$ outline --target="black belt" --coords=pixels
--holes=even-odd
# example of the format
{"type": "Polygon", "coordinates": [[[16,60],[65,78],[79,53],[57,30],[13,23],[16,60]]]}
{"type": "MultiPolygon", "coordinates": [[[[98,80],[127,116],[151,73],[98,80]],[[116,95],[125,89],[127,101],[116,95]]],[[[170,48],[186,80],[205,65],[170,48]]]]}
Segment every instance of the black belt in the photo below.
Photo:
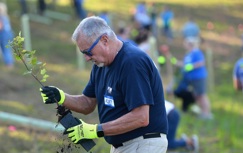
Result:
{"type": "MultiPolygon", "coordinates": [[[[151,133],[143,135],[143,139],[156,138],[161,137],[160,133],[151,133]]],[[[117,148],[123,146],[122,142],[121,144],[113,144],[113,147],[117,148]]]]}

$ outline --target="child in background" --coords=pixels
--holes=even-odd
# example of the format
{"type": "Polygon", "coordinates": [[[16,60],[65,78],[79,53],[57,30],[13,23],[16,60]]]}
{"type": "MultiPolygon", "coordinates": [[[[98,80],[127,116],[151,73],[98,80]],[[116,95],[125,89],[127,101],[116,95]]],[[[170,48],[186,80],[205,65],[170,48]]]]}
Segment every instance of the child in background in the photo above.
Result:
{"type": "MultiPolygon", "coordinates": [[[[233,73],[233,86],[235,90],[242,91],[243,83],[243,57],[242,57],[241,58],[237,60],[234,66],[233,73]]],[[[243,50],[242,48],[241,53],[242,54],[241,57],[243,55],[243,50]]],[[[243,36],[242,34],[242,38],[243,40],[243,36]]]]}
{"type": "Polygon", "coordinates": [[[6,46],[8,43],[8,41],[13,39],[13,34],[11,26],[8,15],[7,11],[7,7],[5,3],[0,2],[0,50],[2,51],[2,55],[4,63],[6,66],[6,67],[10,69],[13,68],[14,62],[12,51],[10,48],[6,48],[6,46]]]}

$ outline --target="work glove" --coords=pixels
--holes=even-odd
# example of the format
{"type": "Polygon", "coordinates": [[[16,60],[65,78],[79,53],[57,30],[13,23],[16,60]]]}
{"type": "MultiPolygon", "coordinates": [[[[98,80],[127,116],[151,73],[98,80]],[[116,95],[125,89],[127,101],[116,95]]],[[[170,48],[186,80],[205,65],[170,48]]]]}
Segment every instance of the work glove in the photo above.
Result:
{"type": "Polygon", "coordinates": [[[177,63],[177,59],[175,57],[171,57],[170,60],[170,62],[174,65],[178,64],[177,63]]]}
{"type": "Polygon", "coordinates": [[[65,99],[65,93],[60,89],[56,87],[52,86],[45,86],[41,88],[40,89],[41,95],[44,103],[46,104],[50,104],[57,103],[57,101],[59,105],[62,105],[65,99]]]}
{"type": "Polygon", "coordinates": [[[165,64],[166,60],[167,59],[163,56],[159,56],[157,60],[160,65],[161,63],[161,65],[165,64]]]}
{"type": "Polygon", "coordinates": [[[193,64],[187,64],[184,66],[184,70],[187,72],[192,71],[194,68],[193,64]]]}
{"type": "Polygon", "coordinates": [[[81,140],[84,139],[91,139],[98,138],[97,131],[97,124],[88,124],[83,121],[80,118],[80,124],[67,129],[65,132],[66,135],[68,132],[68,137],[70,138],[72,142],[77,143],[81,140]]]}

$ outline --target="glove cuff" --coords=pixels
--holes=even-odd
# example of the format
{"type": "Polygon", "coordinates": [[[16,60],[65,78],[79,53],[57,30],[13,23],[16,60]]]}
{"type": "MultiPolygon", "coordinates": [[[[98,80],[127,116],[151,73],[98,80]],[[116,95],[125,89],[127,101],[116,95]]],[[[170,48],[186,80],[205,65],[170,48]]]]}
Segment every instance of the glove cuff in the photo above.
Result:
{"type": "Polygon", "coordinates": [[[65,92],[64,94],[63,90],[58,89],[60,94],[60,102],[59,100],[58,104],[61,105],[64,103],[65,99],[65,92]]]}

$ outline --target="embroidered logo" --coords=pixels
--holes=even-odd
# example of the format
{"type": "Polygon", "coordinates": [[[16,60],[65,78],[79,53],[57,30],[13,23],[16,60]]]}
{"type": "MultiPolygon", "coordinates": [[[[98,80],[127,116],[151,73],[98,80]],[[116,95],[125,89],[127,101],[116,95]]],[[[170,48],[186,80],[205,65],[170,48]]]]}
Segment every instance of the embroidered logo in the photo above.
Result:
{"type": "Polygon", "coordinates": [[[110,95],[112,92],[112,88],[108,86],[107,91],[110,95]]]}

